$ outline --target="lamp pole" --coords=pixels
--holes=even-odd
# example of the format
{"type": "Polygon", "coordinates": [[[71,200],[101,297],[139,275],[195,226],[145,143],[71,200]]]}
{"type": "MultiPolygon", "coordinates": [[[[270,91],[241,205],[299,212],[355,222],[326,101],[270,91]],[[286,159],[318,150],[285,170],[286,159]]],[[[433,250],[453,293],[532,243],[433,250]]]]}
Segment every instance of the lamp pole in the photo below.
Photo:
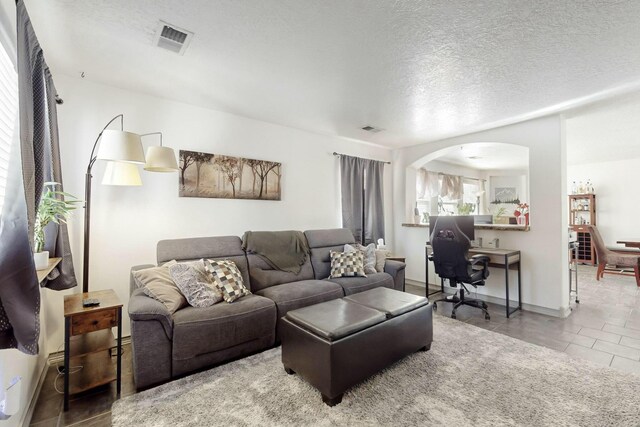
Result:
{"type": "Polygon", "coordinates": [[[95,151],[99,141],[106,129],[115,121],[120,118],[121,130],[123,130],[123,114],[119,114],[109,121],[99,134],[93,146],[85,177],[85,198],[84,229],[84,242],[83,265],[83,293],[87,293],[89,290],[89,260],[90,238],[90,216],[91,198],[92,168],[97,158],[95,151]]]}

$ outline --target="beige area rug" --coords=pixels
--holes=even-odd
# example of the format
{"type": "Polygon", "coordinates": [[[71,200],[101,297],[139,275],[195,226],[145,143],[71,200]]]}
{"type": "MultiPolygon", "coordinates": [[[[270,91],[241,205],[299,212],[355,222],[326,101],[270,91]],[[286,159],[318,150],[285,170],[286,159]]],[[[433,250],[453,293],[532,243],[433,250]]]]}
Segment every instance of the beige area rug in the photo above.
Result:
{"type": "MultiPolygon", "coordinates": [[[[284,372],[280,359],[280,347],[154,388],[115,402],[112,409],[112,421],[115,426],[328,426],[332,425],[349,426],[411,426],[640,426],[640,377],[572,359],[567,355],[440,316],[434,316],[434,341],[430,351],[415,353],[347,392],[341,404],[331,408],[322,403],[319,393],[296,375],[289,376],[284,372]]],[[[361,357],[368,357],[364,348],[361,357]]]]}

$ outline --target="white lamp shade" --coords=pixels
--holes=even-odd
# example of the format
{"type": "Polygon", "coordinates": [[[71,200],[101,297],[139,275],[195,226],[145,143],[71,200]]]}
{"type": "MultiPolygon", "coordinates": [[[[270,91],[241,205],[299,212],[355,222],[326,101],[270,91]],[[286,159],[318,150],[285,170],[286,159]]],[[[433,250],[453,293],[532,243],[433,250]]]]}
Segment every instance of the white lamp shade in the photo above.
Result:
{"type": "Polygon", "coordinates": [[[173,172],[178,171],[178,165],[176,159],[174,150],[170,147],[156,146],[152,146],[148,148],[146,156],[146,163],[144,167],[145,170],[155,172],[173,172]]]}
{"type": "Polygon", "coordinates": [[[141,164],[145,163],[145,158],[140,136],[134,133],[117,130],[104,130],[97,155],[97,159],[111,161],[136,163],[141,164]]]}
{"type": "Polygon", "coordinates": [[[111,161],[106,163],[105,173],[102,182],[103,185],[128,186],[141,186],[142,183],[137,164],[124,162],[115,162],[111,161]]]}

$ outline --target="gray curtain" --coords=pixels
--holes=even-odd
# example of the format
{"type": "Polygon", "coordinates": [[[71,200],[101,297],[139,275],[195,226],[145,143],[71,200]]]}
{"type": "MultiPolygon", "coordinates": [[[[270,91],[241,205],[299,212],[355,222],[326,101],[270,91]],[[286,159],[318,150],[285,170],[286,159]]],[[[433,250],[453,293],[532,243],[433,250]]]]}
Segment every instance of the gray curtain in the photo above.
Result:
{"type": "Polygon", "coordinates": [[[385,233],[384,222],[384,200],[383,187],[384,163],[379,161],[371,160],[365,160],[365,244],[376,242],[380,238],[384,238],[385,233]]]}
{"type": "MultiPolygon", "coordinates": [[[[56,290],[63,290],[77,286],[77,282],[74,269],[68,233],[67,224],[63,223],[58,224],[50,223],[45,230],[45,250],[50,251],[50,256],[63,259],[42,284],[48,288],[56,290]]],[[[45,146],[45,181],[53,181],[61,184],[61,191],[63,186],[59,144],[59,139],[57,115],[57,93],[49,69],[45,68],[45,74],[48,130],[45,146]]]]}
{"type": "MultiPolygon", "coordinates": [[[[24,187],[28,218],[30,242],[33,246],[33,226],[44,182],[53,181],[62,184],[57,115],[57,95],[54,83],[23,1],[19,0],[17,6],[19,92],[20,96],[20,130],[24,187]]],[[[46,287],[57,290],[68,289],[77,286],[66,224],[50,224],[45,231],[45,250],[49,251],[51,257],[61,257],[62,261],[43,283],[46,287]]]]}
{"type": "Polygon", "coordinates": [[[377,241],[378,238],[384,238],[384,213],[383,182],[384,162],[365,159],[350,156],[340,155],[342,217],[342,226],[351,230],[356,240],[361,243],[366,244],[377,241]]]}
{"type": "MultiPolygon", "coordinates": [[[[0,221],[0,320],[0,348],[16,348],[28,354],[38,354],[40,296],[39,287],[32,254],[33,234],[36,212],[42,192],[43,183],[47,181],[61,181],[55,89],[41,49],[22,0],[18,0],[16,5],[17,13],[17,55],[19,90],[19,109],[20,149],[16,145],[12,151],[13,156],[3,212],[0,221]]],[[[48,228],[47,233],[47,247],[53,256],[64,257],[59,270],[53,273],[49,286],[55,289],[65,289],[76,286],[66,226],[48,228]]]]}
{"type": "Polygon", "coordinates": [[[342,216],[342,226],[350,230],[353,234],[356,240],[362,243],[363,233],[363,225],[364,202],[363,198],[364,184],[364,159],[349,156],[341,155],[340,160],[341,188],[342,216]]]}

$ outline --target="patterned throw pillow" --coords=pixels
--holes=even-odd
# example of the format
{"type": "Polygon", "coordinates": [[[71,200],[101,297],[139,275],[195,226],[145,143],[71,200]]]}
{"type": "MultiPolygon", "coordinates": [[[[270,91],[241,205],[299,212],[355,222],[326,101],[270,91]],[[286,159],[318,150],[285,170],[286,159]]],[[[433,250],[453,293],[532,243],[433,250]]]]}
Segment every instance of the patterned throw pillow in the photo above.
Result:
{"type": "Polygon", "coordinates": [[[330,278],[349,277],[367,277],[364,270],[363,254],[361,251],[347,252],[340,252],[330,251],[331,267],[330,278]]]}
{"type": "Polygon", "coordinates": [[[194,266],[186,263],[181,263],[169,266],[169,271],[176,285],[180,290],[190,305],[197,308],[203,308],[208,307],[222,300],[222,296],[220,293],[208,286],[206,282],[201,281],[198,272],[194,266]]]}
{"type": "Polygon", "coordinates": [[[205,268],[210,278],[218,289],[222,292],[223,297],[226,302],[230,303],[246,295],[252,294],[244,285],[242,275],[234,262],[229,260],[205,260],[205,268]]]}
{"type": "Polygon", "coordinates": [[[362,251],[364,260],[364,270],[365,274],[372,274],[376,273],[376,253],[375,244],[371,243],[366,247],[360,244],[351,245],[346,243],[344,247],[344,252],[362,251]]]}

